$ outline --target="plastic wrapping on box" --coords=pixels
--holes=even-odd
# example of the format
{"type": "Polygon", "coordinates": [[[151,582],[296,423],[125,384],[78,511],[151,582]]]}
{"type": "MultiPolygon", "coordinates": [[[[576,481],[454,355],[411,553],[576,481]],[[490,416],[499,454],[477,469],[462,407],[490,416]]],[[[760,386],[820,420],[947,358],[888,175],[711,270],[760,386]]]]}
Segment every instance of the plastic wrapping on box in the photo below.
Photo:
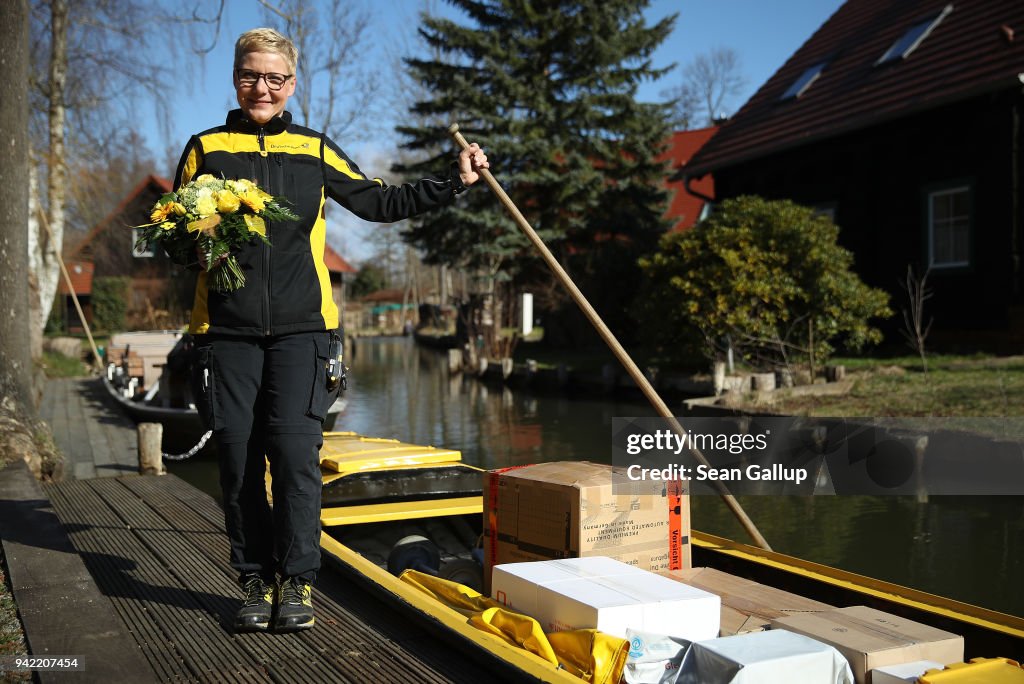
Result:
{"type": "Polygon", "coordinates": [[[681,684],[854,684],[853,674],[845,659],[835,648],[810,638],[783,630],[771,630],[695,642],[686,653],[676,683],[681,684]]]}
{"type": "Polygon", "coordinates": [[[626,639],[629,644],[629,651],[625,666],[624,677],[626,684],[676,684],[684,656],[693,642],[680,638],[648,633],[627,628],[626,639]]]}

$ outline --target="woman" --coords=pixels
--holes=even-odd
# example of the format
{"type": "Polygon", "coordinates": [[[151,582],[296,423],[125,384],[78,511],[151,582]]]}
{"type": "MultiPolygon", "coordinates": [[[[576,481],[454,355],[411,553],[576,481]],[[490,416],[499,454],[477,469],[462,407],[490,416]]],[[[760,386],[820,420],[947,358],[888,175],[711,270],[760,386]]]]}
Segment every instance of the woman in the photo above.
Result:
{"type": "Polygon", "coordinates": [[[237,569],[246,598],[236,618],[235,629],[293,631],[314,626],[310,587],[320,566],[319,525],[321,483],[318,452],[322,444],[322,421],[333,398],[325,371],[332,341],[340,340],[338,312],[323,257],[326,231],[323,206],[329,197],[367,221],[392,222],[450,203],[458,193],[479,180],[478,170],[489,167],[485,154],[475,143],[461,153],[447,175],[391,187],[379,179],[368,179],[334,142],[321,133],[293,124],[285,106],[296,87],[297,50],[290,40],[270,28],[248,30],[236,41],[233,80],[239,108],[228,113],[226,124],[192,136],[180,160],[175,179],[176,189],[204,172],[229,179],[249,178],[272,195],[286,197],[300,220],[268,224],[269,246],[254,241],[236,255],[247,277],[244,287],[225,294],[207,288],[207,273],[199,273],[190,325],[196,343],[193,382],[198,405],[216,440],[232,568],[237,569]],[[265,501],[265,457],[269,460],[273,486],[273,511],[265,501]]]}

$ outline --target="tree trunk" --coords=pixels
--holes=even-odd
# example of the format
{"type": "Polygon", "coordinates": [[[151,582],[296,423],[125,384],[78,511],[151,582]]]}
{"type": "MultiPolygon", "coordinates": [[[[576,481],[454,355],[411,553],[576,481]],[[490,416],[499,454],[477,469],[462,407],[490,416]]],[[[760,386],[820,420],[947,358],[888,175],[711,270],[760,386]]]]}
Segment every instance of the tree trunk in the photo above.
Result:
{"type": "Polygon", "coordinates": [[[29,328],[31,357],[35,359],[40,358],[42,353],[42,338],[48,312],[43,305],[40,284],[40,276],[45,270],[42,253],[39,217],[40,208],[37,163],[35,159],[30,155],[28,166],[28,275],[30,318],[29,328]]]}
{"type": "Polygon", "coordinates": [[[4,163],[0,164],[0,248],[0,404],[5,410],[18,409],[34,414],[31,398],[32,368],[30,351],[27,344],[29,324],[28,270],[26,257],[28,250],[28,189],[26,183],[29,159],[28,150],[28,95],[29,13],[27,0],[8,0],[0,4],[0,33],[3,37],[4,50],[0,54],[0,66],[9,79],[7,94],[0,99],[0,140],[3,144],[4,163]]]}
{"type": "Polygon", "coordinates": [[[60,275],[57,257],[62,248],[65,218],[66,186],[66,164],[64,142],[66,113],[65,94],[67,67],[67,30],[68,8],[67,0],[50,0],[51,22],[51,50],[50,55],[48,120],[49,124],[49,151],[47,155],[47,208],[46,225],[41,232],[37,221],[32,226],[38,232],[33,241],[34,250],[29,259],[33,263],[34,295],[30,300],[32,353],[34,359],[41,355],[41,335],[53,301],[60,275]],[[35,342],[38,338],[40,347],[36,349],[35,342]]]}

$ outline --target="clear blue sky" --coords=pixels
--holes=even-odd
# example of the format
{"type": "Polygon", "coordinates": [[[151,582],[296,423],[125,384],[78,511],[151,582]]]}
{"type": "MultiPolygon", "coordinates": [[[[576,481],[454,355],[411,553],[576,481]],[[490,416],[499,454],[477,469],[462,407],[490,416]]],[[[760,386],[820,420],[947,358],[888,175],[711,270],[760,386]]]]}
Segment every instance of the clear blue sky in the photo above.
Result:
{"type": "MultiPolygon", "coordinates": [[[[678,13],[675,30],[654,55],[656,67],[677,63],[677,69],[657,83],[645,84],[640,90],[640,99],[648,101],[659,100],[659,92],[679,82],[679,70],[696,57],[718,46],[732,48],[739,55],[741,72],[746,80],[746,89],[728,108],[730,114],[735,112],[842,4],[841,0],[654,0],[647,12],[648,22],[653,23],[673,12],[678,13]]],[[[181,107],[175,114],[169,141],[153,125],[143,130],[156,157],[163,158],[165,149],[183,146],[189,135],[222,122],[227,108],[235,106],[230,80],[233,41],[240,32],[263,24],[257,0],[228,0],[224,21],[215,51],[208,55],[194,82],[194,103],[181,107]]],[[[360,58],[374,60],[391,68],[386,56],[388,46],[411,44],[422,0],[376,0],[371,3],[373,43],[360,58]]],[[[331,231],[330,242],[352,260],[367,258],[360,236],[372,227],[355,222],[331,231]]],[[[348,144],[343,139],[336,141],[369,173],[387,178],[387,168],[374,168],[365,146],[348,144]]],[[[434,3],[439,11],[461,21],[466,19],[442,1],[434,3]]]]}

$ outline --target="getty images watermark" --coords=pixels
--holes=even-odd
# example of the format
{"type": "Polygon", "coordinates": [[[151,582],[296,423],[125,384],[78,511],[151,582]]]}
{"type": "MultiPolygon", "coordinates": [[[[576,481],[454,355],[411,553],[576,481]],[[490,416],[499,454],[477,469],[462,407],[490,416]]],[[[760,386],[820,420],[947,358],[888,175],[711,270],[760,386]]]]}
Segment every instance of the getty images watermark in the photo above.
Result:
{"type": "Polygon", "coordinates": [[[677,418],[678,426],[669,420],[658,418],[613,418],[613,464],[617,467],[613,485],[628,485],[643,481],[681,481],[690,494],[719,494],[723,484],[732,494],[795,495],[1024,495],[1024,418],[844,418],[735,417],[677,418]]]}

